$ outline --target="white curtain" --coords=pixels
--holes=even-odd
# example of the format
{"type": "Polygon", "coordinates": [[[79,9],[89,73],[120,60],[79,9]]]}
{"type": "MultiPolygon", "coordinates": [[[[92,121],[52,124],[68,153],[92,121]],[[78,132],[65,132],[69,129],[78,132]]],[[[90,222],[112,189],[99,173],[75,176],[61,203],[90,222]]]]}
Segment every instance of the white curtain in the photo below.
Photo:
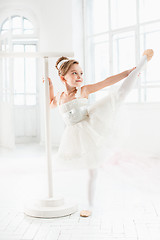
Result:
{"type": "Polygon", "coordinates": [[[12,74],[12,59],[6,58],[0,58],[0,148],[6,148],[12,150],[15,148],[15,142],[14,123],[13,99],[12,74]]]}

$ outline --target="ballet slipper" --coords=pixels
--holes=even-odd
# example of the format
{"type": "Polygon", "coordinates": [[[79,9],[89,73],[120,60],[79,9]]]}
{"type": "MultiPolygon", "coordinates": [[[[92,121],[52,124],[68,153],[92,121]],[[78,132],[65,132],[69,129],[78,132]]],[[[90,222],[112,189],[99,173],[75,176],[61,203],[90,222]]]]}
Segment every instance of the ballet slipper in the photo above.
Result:
{"type": "Polygon", "coordinates": [[[80,216],[83,217],[89,217],[91,215],[91,211],[87,210],[83,210],[80,212],[80,216]]]}
{"type": "Polygon", "coordinates": [[[154,54],[154,53],[153,49],[148,49],[144,51],[143,56],[146,55],[147,57],[147,61],[150,61],[152,57],[154,54]]]}

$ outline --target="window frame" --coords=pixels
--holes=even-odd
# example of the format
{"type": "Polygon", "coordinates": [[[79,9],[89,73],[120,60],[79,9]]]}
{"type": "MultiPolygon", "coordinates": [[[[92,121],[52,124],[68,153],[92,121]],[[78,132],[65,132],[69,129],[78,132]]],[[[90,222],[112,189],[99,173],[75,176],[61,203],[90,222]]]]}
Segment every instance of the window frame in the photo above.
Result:
{"type": "MultiPolygon", "coordinates": [[[[83,16],[83,32],[84,36],[83,38],[84,54],[84,58],[85,74],[87,79],[91,78],[91,79],[87,81],[87,84],[95,82],[95,76],[93,69],[91,73],[91,66],[89,69],[88,64],[92,65],[92,70],[93,68],[94,69],[95,64],[93,60],[92,61],[92,63],[89,63],[89,59],[88,55],[94,53],[90,51],[89,50],[88,43],[89,39],[92,39],[97,36],[101,36],[105,34],[109,36],[109,60],[110,64],[109,69],[109,74],[110,76],[114,74],[113,71],[113,38],[114,34],[127,32],[132,31],[136,32],[135,33],[135,50],[136,48],[135,57],[135,62],[137,66],[141,56],[140,47],[140,27],[143,26],[156,23],[160,23],[160,19],[148,21],[146,22],[140,23],[139,12],[140,12],[139,7],[140,9],[139,4],[140,6],[139,0],[136,0],[136,24],[134,25],[129,26],[115,29],[111,29],[111,0],[108,0],[108,9],[109,7],[108,16],[108,20],[109,30],[107,31],[95,34],[88,35],[87,30],[87,7],[88,1],[82,0],[83,16]]],[[[131,104],[153,104],[160,103],[160,101],[155,102],[143,100],[141,97],[142,92],[145,91],[144,96],[147,94],[147,89],[155,88],[159,88],[160,90],[160,81],[156,84],[149,82],[145,83],[145,81],[143,84],[140,77],[136,87],[133,89],[137,89],[138,94],[138,98],[137,101],[133,101],[129,102],[127,101],[124,103],[131,104]]],[[[101,91],[108,91],[105,88],[100,90],[101,91]]],[[[95,96],[92,96],[92,99],[95,99],[95,96]]],[[[160,32],[160,29],[156,31],[156,32],[160,32]]],[[[110,86],[114,88],[114,85],[110,86]]],[[[94,57],[90,58],[94,59],[94,57]]],[[[148,32],[151,33],[152,31],[148,32]]],[[[146,34],[145,32],[143,35],[146,34]]]]}

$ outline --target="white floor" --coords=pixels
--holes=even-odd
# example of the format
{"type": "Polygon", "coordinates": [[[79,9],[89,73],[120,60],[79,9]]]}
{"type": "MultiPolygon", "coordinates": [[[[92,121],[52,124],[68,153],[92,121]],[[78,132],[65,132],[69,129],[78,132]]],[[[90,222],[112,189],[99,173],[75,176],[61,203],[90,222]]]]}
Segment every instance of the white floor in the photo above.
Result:
{"type": "Polygon", "coordinates": [[[0,240],[66,240],[90,240],[111,240],[115,239],[120,240],[160,240],[160,195],[156,194],[143,193],[140,189],[136,189],[136,187],[122,180],[111,175],[107,175],[103,170],[99,171],[97,182],[94,208],[91,216],[87,218],[83,218],[79,216],[80,211],[84,208],[87,202],[87,184],[88,174],[85,170],[61,172],[54,172],[54,191],[61,194],[65,197],[70,198],[78,202],[79,206],[78,211],[72,215],[60,218],[46,219],[33,218],[25,215],[23,211],[24,204],[29,198],[46,196],[47,193],[45,155],[44,148],[36,144],[27,144],[25,145],[19,144],[14,152],[9,152],[0,150],[0,224],[0,240]]]}

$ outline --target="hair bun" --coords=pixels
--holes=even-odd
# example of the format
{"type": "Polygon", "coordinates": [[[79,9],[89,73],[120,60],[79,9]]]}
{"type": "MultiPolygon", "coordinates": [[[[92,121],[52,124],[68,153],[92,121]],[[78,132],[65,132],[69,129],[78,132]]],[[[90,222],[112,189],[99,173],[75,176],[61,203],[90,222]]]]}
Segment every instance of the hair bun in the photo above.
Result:
{"type": "Polygon", "coordinates": [[[60,57],[57,61],[55,66],[57,70],[59,70],[61,65],[63,64],[59,65],[59,63],[64,60],[70,60],[66,57],[62,56],[63,57],[60,57]]]}
{"type": "Polygon", "coordinates": [[[58,71],[58,75],[61,76],[59,75],[65,76],[65,75],[68,71],[70,67],[74,64],[78,64],[80,63],[76,60],[67,58],[68,57],[61,56],[63,57],[60,57],[57,61],[55,66],[58,71]]]}
{"type": "Polygon", "coordinates": [[[70,61],[66,59],[65,59],[61,61],[57,64],[58,70],[60,69],[60,68],[64,63],[70,61]]]}

